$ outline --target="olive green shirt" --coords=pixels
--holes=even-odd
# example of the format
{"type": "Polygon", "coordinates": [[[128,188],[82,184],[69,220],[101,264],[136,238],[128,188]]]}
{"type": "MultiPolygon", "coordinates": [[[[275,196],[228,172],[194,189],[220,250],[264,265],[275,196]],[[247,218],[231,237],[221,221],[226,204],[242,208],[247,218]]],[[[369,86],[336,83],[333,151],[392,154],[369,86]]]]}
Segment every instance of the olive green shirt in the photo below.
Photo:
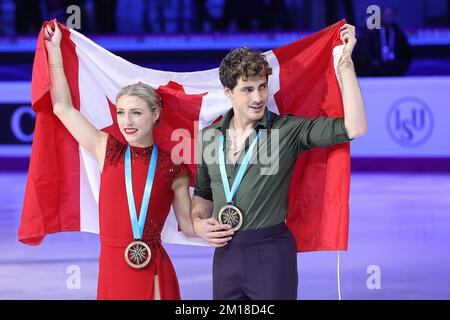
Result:
{"type": "Polygon", "coordinates": [[[297,117],[290,114],[280,116],[271,112],[266,108],[264,117],[258,122],[254,133],[248,137],[235,165],[228,159],[229,141],[225,132],[234,114],[232,109],[218,122],[203,129],[199,135],[198,148],[198,171],[195,181],[194,195],[212,201],[214,205],[214,216],[217,220],[219,209],[227,203],[225,193],[223,188],[218,159],[219,137],[223,134],[225,138],[224,149],[226,161],[226,170],[231,188],[241,162],[251,143],[256,138],[256,132],[262,132],[254,150],[250,163],[247,167],[241,183],[233,199],[234,203],[242,212],[244,220],[241,230],[252,229],[258,229],[271,226],[282,222],[287,218],[288,210],[290,182],[296,160],[301,153],[313,147],[325,147],[350,141],[345,128],[343,118],[335,118],[327,117],[311,118],[297,117]]]}

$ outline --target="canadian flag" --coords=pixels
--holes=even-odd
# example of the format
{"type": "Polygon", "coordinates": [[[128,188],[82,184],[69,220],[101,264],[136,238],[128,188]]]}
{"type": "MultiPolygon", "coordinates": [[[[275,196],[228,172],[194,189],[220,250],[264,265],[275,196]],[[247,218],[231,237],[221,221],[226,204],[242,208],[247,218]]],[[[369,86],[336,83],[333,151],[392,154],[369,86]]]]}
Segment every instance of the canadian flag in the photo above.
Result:
{"type": "MultiPolygon", "coordinates": [[[[163,107],[162,119],[155,132],[155,142],[168,151],[183,145],[182,159],[191,166],[193,182],[196,170],[195,149],[197,132],[212,123],[231,108],[230,102],[224,94],[219,78],[219,68],[204,71],[192,72],[169,72],[140,67],[113,54],[76,31],[60,25],[63,35],[61,45],[66,73],[74,106],[98,129],[107,132],[124,141],[115,121],[115,97],[120,88],[135,82],[143,82],[155,87],[162,97],[163,107]]],[[[38,246],[47,234],[65,231],[99,232],[99,213],[98,207],[100,180],[99,167],[94,157],[77,143],[53,113],[49,90],[52,85],[48,70],[48,65],[42,30],[38,38],[32,77],[32,106],[37,115],[21,221],[18,234],[20,242],[38,246]]],[[[350,162],[349,143],[330,147],[310,149],[298,158],[291,182],[289,211],[287,223],[297,240],[298,251],[331,250],[346,250],[348,241],[350,162]]],[[[346,21],[342,20],[308,37],[264,53],[274,73],[269,77],[269,110],[279,114],[289,113],[306,117],[343,117],[343,105],[335,68],[342,54],[343,46],[339,36],[340,28],[346,21]]],[[[178,229],[175,215],[171,212],[162,231],[162,241],[170,243],[201,244],[200,241],[186,239],[178,229]]]]}

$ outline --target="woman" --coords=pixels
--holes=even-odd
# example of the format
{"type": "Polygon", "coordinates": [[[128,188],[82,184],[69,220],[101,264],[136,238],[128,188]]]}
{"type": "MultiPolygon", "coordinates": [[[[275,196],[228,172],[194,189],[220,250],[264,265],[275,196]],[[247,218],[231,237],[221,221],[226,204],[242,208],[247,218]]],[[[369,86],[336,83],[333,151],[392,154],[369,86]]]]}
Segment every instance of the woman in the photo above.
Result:
{"type": "Polygon", "coordinates": [[[171,160],[171,154],[154,145],[153,136],[153,129],[159,119],[161,110],[161,99],[155,90],[147,84],[139,83],[125,87],[118,93],[116,101],[118,126],[128,144],[123,143],[107,133],[97,130],[72,104],[70,93],[63,67],[63,61],[60,46],[62,32],[55,21],[54,30],[48,25],[44,28],[45,46],[47,51],[52,82],[51,94],[54,113],[83,148],[91,152],[98,161],[101,172],[100,194],[99,198],[101,251],[99,261],[98,299],[180,299],[179,288],[175,272],[167,253],[161,245],[160,234],[172,204],[180,227],[185,235],[194,236],[189,214],[190,198],[188,190],[189,184],[189,169],[185,164],[177,165],[171,160]]]}

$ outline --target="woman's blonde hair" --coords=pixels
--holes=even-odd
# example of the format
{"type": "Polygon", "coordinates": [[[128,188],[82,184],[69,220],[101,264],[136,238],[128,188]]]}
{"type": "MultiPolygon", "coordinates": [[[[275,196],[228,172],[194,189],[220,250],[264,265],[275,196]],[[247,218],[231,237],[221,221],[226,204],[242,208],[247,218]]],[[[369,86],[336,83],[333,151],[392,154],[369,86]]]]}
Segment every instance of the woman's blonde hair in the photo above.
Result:
{"type": "Polygon", "coordinates": [[[120,91],[116,96],[116,104],[120,97],[126,95],[131,96],[135,96],[141,98],[145,102],[152,112],[158,111],[161,112],[162,108],[162,100],[159,94],[154,88],[147,84],[140,82],[123,87],[120,91]]]}

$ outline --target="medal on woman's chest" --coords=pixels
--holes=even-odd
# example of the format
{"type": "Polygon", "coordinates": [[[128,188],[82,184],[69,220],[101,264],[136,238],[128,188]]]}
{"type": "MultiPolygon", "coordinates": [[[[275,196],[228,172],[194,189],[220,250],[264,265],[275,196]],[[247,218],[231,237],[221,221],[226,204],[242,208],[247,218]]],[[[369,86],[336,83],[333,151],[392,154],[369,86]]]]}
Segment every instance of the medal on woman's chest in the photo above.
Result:
{"type": "Polygon", "coordinates": [[[238,231],[242,227],[244,220],[242,212],[239,208],[233,201],[233,199],[243,178],[246,168],[247,168],[260,135],[260,133],[258,133],[244,157],[232,186],[230,190],[228,178],[225,165],[224,144],[224,137],[220,135],[219,156],[219,165],[222,182],[226,198],[227,204],[219,210],[218,221],[222,224],[227,224],[231,226],[233,231],[238,231]]]}
{"type": "Polygon", "coordinates": [[[132,267],[138,269],[143,268],[149,264],[151,260],[151,249],[145,242],[141,241],[149,204],[154,177],[155,173],[158,154],[158,149],[156,143],[153,147],[151,158],[148,170],[140,212],[138,221],[134,198],[132,182],[131,163],[131,153],[130,146],[128,146],[125,156],[125,179],[128,204],[133,234],[135,240],[128,245],[125,251],[125,261],[132,267]]]}
{"type": "Polygon", "coordinates": [[[128,245],[125,251],[125,260],[131,267],[136,268],[142,268],[148,265],[151,260],[151,251],[149,246],[145,242],[139,241],[134,241],[128,245]]]}

